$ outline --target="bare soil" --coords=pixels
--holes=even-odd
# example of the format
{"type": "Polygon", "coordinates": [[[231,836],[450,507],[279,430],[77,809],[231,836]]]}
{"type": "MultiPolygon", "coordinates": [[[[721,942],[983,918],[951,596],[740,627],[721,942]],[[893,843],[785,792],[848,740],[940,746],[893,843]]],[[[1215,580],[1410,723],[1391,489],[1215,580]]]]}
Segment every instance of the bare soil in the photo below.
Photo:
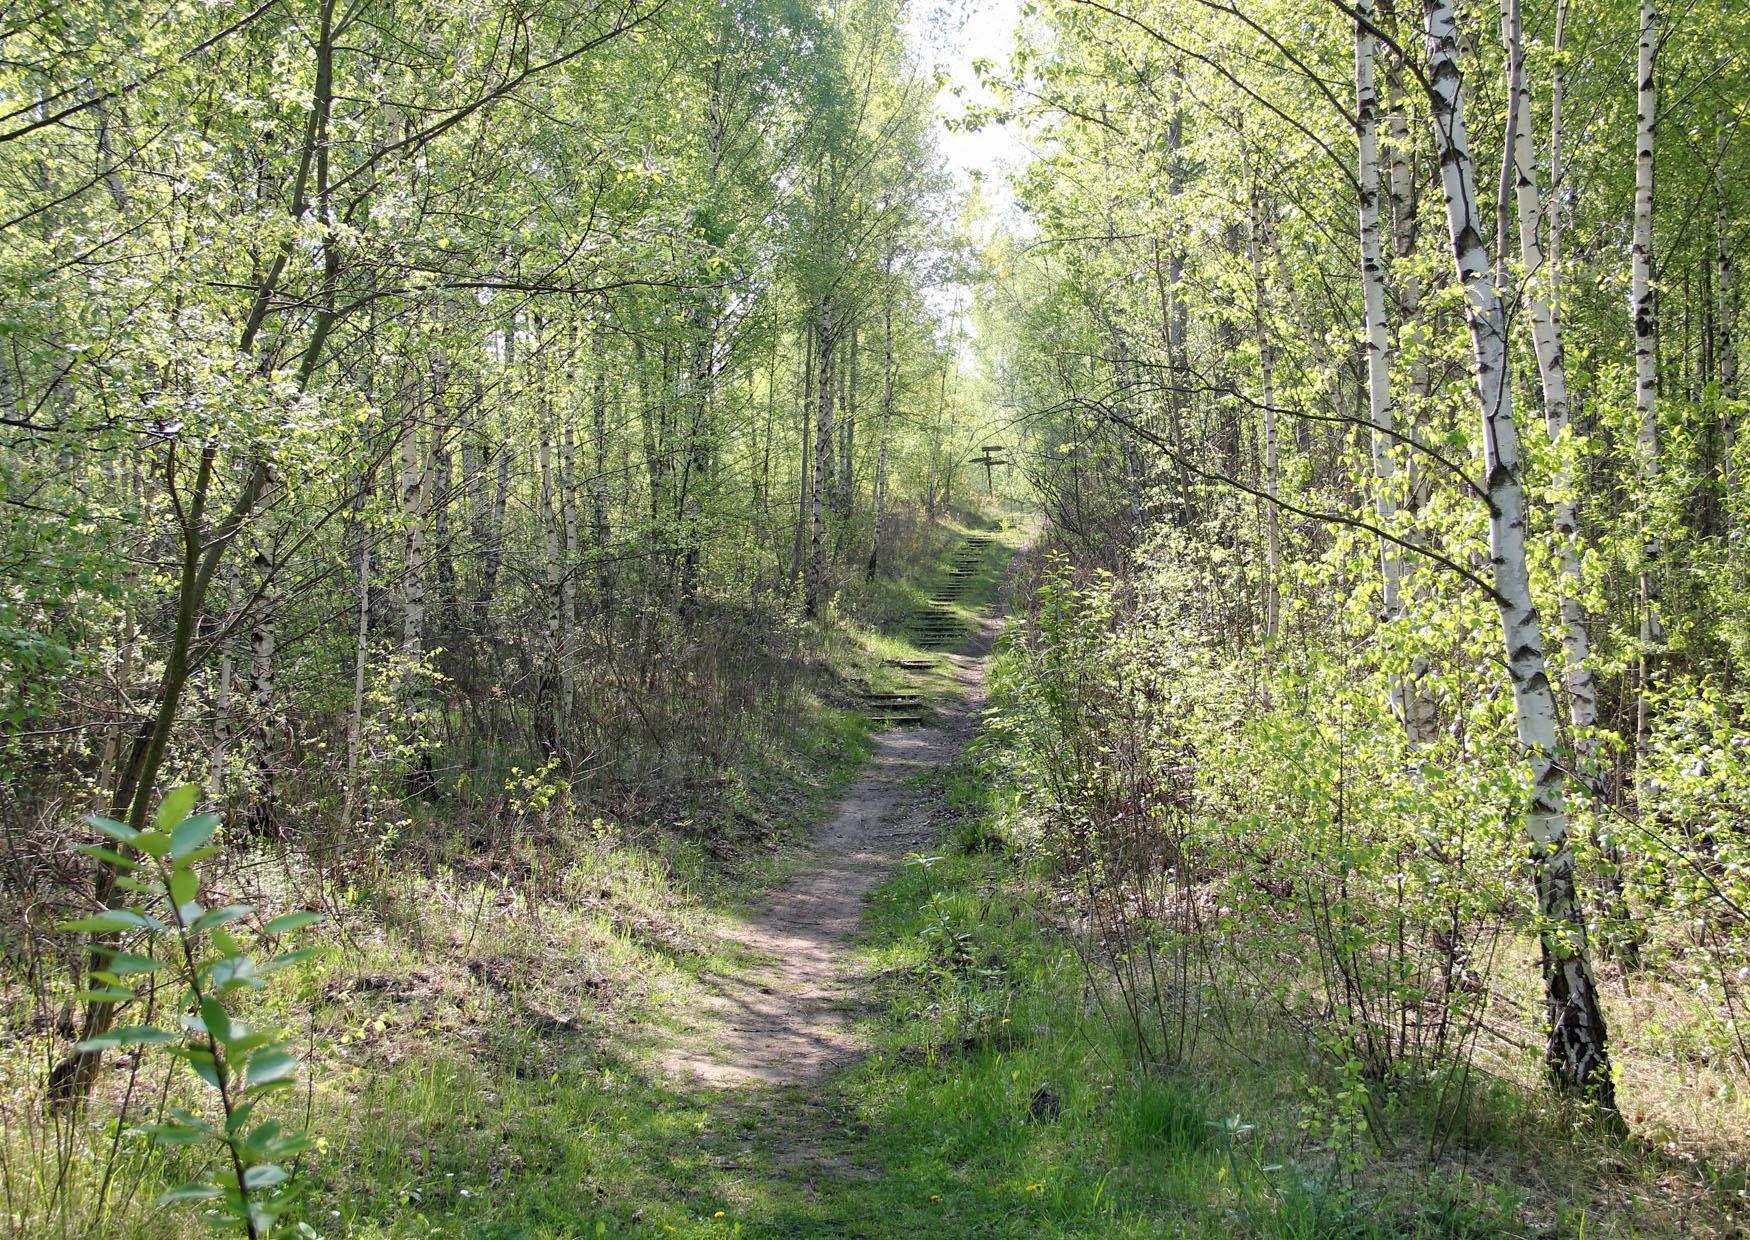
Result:
{"type": "Polygon", "coordinates": [[[745,963],[733,971],[708,975],[699,1026],[661,1055],[664,1070],[707,1086],[806,1084],[861,1055],[851,1019],[859,981],[848,969],[851,945],[862,919],[865,898],[905,856],[931,846],[930,799],[913,777],[952,760],[965,745],[984,700],[984,667],[1001,620],[978,616],[961,652],[941,656],[959,689],[952,700],[937,707],[933,726],[889,729],[881,735],[869,768],[847,791],[813,845],[813,858],[773,893],[761,911],[727,930],[729,954],[745,963]]]}

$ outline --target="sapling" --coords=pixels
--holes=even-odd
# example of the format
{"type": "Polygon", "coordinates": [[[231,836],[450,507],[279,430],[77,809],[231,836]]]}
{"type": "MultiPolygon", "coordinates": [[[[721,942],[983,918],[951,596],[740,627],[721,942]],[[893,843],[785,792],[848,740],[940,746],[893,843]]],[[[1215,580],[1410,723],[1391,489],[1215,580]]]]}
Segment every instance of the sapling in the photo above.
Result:
{"type": "Polygon", "coordinates": [[[168,1027],[141,1024],[114,1027],[76,1046],[77,1053],[154,1046],[183,1062],[211,1091],[205,1113],[171,1107],[165,1121],[140,1127],[140,1134],[170,1146],[210,1146],[217,1155],[209,1178],[176,1186],[159,1197],[160,1204],[201,1203],[216,1222],[233,1224],[253,1240],[269,1236],[283,1208],[292,1175],[287,1162],[310,1145],[304,1132],[256,1114],[266,1097],[295,1085],[299,1062],[286,1043],[235,1018],[228,1004],[241,992],[262,990],[271,975],[306,956],[311,949],[280,950],[280,937],[321,920],[314,912],[295,912],[266,921],[250,946],[272,953],[260,961],[240,937],[240,925],[256,911],[243,903],[208,909],[200,903],[201,865],[221,850],[210,842],[221,822],[215,814],[193,814],[198,788],[186,783],[172,789],[161,801],[151,826],[141,830],[94,814],[85,821],[116,844],[85,845],[80,850],[116,868],[116,888],[135,894],[134,906],[108,908],[60,927],[67,931],[132,936],[91,945],[102,966],[91,970],[90,987],[75,997],[83,1003],[125,1005],[140,997],[137,988],[147,979],[173,993],[180,986],[179,1018],[168,1027]]]}

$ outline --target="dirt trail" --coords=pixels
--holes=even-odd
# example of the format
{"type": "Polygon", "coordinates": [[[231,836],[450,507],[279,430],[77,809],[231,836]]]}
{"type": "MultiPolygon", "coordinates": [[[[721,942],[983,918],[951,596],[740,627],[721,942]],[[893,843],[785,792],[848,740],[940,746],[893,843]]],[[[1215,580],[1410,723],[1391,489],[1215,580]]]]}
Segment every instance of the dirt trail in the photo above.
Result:
{"type": "Polygon", "coordinates": [[[844,971],[851,941],[861,920],[864,898],[904,856],[933,844],[927,799],[910,781],[918,772],[951,760],[965,744],[984,699],[983,675],[989,649],[1002,624],[998,617],[978,616],[960,652],[941,656],[960,689],[954,700],[939,707],[934,727],[890,728],[881,734],[869,768],[842,797],[833,817],[815,841],[815,858],[774,893],[761,911],[726,932],[731,947],[754,958],[746,968],[704,978],[709,993],[701,1006],[709,1026],[663,1054],[663,1068],[709,1086],[810,1082],[860,1054],[849,1017],[854,981],[844,971]]]}

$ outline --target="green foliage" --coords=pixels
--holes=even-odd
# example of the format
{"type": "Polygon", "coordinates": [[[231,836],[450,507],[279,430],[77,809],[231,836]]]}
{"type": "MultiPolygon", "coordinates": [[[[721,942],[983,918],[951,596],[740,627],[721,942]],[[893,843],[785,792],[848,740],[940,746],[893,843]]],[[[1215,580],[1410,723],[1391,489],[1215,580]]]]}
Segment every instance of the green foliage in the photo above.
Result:
{"type": "Polygon", "coordinates": [[[208,1114],[173,1106],[164,1120],[136,1127],[133,1135],[167,1147],[206,1146],[219,1157],[211,1179],[181,1184],[160,1195],[161,1204],[200,1204],[213,1218],[229,1220],[252,1238],[269,1235],[291,1196],[292,1162],[312,1144],[304,1133],[273,1114],[273,1096],[296,1086],[301,1061],[284,1040],[251,1027],[234,1013],[236,1003],[309,954],[310,949],[283,949],[282,938],[322,920],[316,913],[294,912],[269,919],[251,935],[238,936],[255,909],[242,903],[207,909],[200,900],[202,864],[220,851],[211,841],[221,824],[217,815],[193,812],[199,789],[184,783],[164,794],[150,827],[140,830],[96,815],[86,823],[124,849],[85,844],[80,850],[119,872],[116,884],[136,899],[60,925],[60,930],[93,935],[88,988],[76,998],[92,1004],[128,1005],[166,994],[174,996],[172,1021],[105,1028],[75,1045],[79,1054],[152,1047],[182,1062],[211,1092],[208,1114]]]}

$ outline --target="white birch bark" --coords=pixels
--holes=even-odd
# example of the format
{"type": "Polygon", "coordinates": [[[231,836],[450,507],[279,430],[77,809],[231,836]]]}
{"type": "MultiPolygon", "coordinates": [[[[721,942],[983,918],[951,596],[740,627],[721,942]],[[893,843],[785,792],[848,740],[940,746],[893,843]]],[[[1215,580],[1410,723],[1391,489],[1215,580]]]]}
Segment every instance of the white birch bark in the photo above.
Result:
{"type": "Polygon", "coordinates": [[[1281,545],[1279,512],[1276,504],[1279,486],[1279,432],[1275,406],[1274,374],[1275,351],[1270,329],[1268,291],[1262,258],[1270,209],[1258,187],[1254,184],[1251,202],[1252,213],[1249,251],[1254,291],[1254,328],[1258,343],[1264,448],[1264,475],[1266,539],[1265,635],[1273,639],[1278,635],[1280,624],[1281,545]]]}
{"type": "Polygon", "coordinates": [[[811,505],[811,541],[805,605],[808,616],[817,616],[826,572],[827,537],[826,533],[827,505],[834,490],[833,355],[835,344],[830,305],[823,302],[819,312],[817,351],[819,370],[817,381],[816,445],[811,505]]]}
{"type": "Polygon", "coordinates": [[[409,373],[401,386],[402,421],[398,451],[398,500],[404,535],[404,564],[402,586],[402,620],[399,653],[407,665],[403,674],[411,677],[411,665],[423,657],[427,607],[426,578],[428,554],[426,521],[427,493],[426,481],[427,461],[421,450],[418,420],[419,376],[409,373]]]}
{"type": "MultiPolygon", "coordinates": [[[[1560,312],[1560,252],[1562,212],[1558,202],[1547,210],[1550,244],[1547,255],[1542,244],[1546,212],[1537,166],[1531,93],[1525,67],[1519,0],[1502,0],[1502,19],[1512,113],[1515,119],[1511,153],[1526,315],[1538,368],[1547,432],[1558,461],[1551,482],[1552,525],[1556,540],[1558,605],[1563,656],[1563,677],[1574,734],[1574,774],[1597,811],[1604,798],[1604,763],[1598,736],[1598,692],[1590,654],[1590,618],[1584,600],[1583,554],[1570,435],[1570,406],[1560,312]]],[[[1620,878],[1621,850],[1596,828],[1593,837],[1606,869],[1600,879],[1616,932],[1612,935],[1626,960],[1635,955],[1620,878]]],[[[1551,182],[1559,186],[1563,148],[1563,76],[1560,54],[1565,36],[1566,0],[1559,0],[1556,18],[1556,59],[1551,88],[1551,182]]]]}
{"type": "Polygon", "coordinates": [[[580,505],[577,482],[575,426],[571,411],[572,395],[575,391],[573,374],[569,375],[564,401],[565,411],[561,428],[559,465],[560,509],[562,516],[562,544],[560,556],[560,619],[568,633],[577,626],[578,616],[575,582],[580,549],[579,511],[580,505]]]}
{"type": "MultiPolygon", "coordinates": [[[[358,527],[359,538],[353,694],[347,729],[345,787],[340,826],[343,835],[352,822],[357,803],[358,781],[363,739],[363,717],[366,694],[369,652],[371,567],[372,551],[369,531],[361,520],[358,527]]],[[[361,517],[368,504],[368,492],[362,485],[356,507],[361,517]]]]}
{"type": "Polygon", "coordinates": [[[564,727],[563,616],[563,565],[561,559],[560,522],[556,507],[554,459],[553,409],[545,378],[538,369],[535,378],[539,426],[537,452],[539,483],[537,514],[541,540],[541,563],[543,583],[543,645],[540,658],[555,696],[545,698],[539,705],[553,715],[542,723],[551,730],[546,739],[556,746],[564,727]]]}
{"type": "Polygon", "coordinates": [[[804,328],[801,373],[799,384],[800,439],[798,496],[792,545],[790,575],[792,583],[799,579],[803,579],[805,592],[807,587],[806,534],[810,524],[811,470],[812,445],[810,439],[813,398],[814,366],[813,354],[815,333],[813,324],[809,323],[804,328]]]}
{"type": "Polygon", "coordinates": [[[1585,922],[1578,901],[1562,771],[1556,766],[1556,705],[1548,677],[1540,622],[1531,590],[1525,541],[1526,523],[1520,449],[1510,383],[1506,309],[1484,244],[1474,165],[1466,132],[1458,62],[1458,40],[1452,0],[1423,0],[1431,102],[1445,207],[1457,275],[1465,292],[1480,410],[1495,598],[1500,615],[1518,738],[1526,753],[1533,784],[1525,815],[1539,910],[1548,1031],[1545,1063],[1560,1087],[1610,1108],[1614,1105],[1606,1029],[1590,964],[1585,922]]]}
{"type": "Polygon", "coordinates": [[[271,508],[273,498],[272,481],[263,496],[263,511],[254,562],[263,582],[250,628],[249,692],[251,716],[249,748],[249,801],[247,817],[251,832],[269,834],[276,828],[274,743],[279,731],[276,725],[277,706],[276,667],[279,591],[277,583],[277,548],[271,508]]]}
{"type": "MultiPolygon", "coordinates": [[[[1390,376],[1390,341],[1386,305],[1386,275],[1382,252],[1380,196],[1381,178],[1378,139],[1380,104],[1377,86],[1377,39],[1367,27],[1375,20],[1374,0],[1357,0],[1355,42],[1360,247],[1363,290],[1367,386],[1376,517],[1381,528],[1389,528],[1397,512],[1399,487],[1393,400],[1390,376]]],[[[1392,706],[1412,743],[1426,743],[1432,730],[1432,705],[1418,689],[1414,669],[1394,675],[1391,691],[1392,706]]],[[[1403,596],[1404,560],[1399,545],[1382,539],[1379,544],[1382,596],[1382,621],[1389,625],[1406,617],[1408,609],[1403,596]]]]}
{"type": "MultiPolygon", "coordinates": [[[[483,500],[485,511],[482,542],[482,591],[477,603],[477,622],[484,635],[489,629],[491,602],[495,596],[503,559],[505,522],[508,503],[510,463],[510,446],[501,441],[492,453],[495,458],[495,476],[490,501],[483,500]]],[[[504,411],[506,426],[514,424],[509,416],[513,408],[516,379],[516,325],[514,316],[503,326],[502,337],[500,408],[504,411]]]]}
{"type": "MultiPolygon", "coordinates": [[[[1552,481],[1552,519],[1557,541],[1559,605],[1564,657],[1564,677],[1576,739],[1576,773],[1594,798],[1602,792],[1596,733],[1598,722],[1597,691],[1590,662],[1589,618],[1585,606],[1575,485],[1565,439],[1569,433],[1570,409],[1558,300],[1560,274],[1554,260],[1559,254],[1559,211],[1550,213],[1551,254],[1545,254],[1543,243],[1545,211],[1535,153],[1531,94],[1525,69],[1517,0],[1502,0],[1502,22],[1515,124],[1512,153],[1520,255],[1525,281],[1525,311],[1538,367],[1547,432],[1560,462],[1552,481]]],[[[1561,146],[1561,72],[1559,58],[1552,85],[1551,142],[1553,179],[1558,175],[1561,146]]],[[[1558,15],[1558,42],[1565,13],[1558,15]]]]}
{"type": "Polygon", "coordinates": [[[593,470],[590,499],[591,508],[590,523],[593,552],[601,566],[595,575],[598,604],[602,611],[608,610],[612,591],[607,555],[608,540],[607,483],[609,470],[607,433],[608,365],[605,332],[602,323],[595,324],[592,340],[594,369],[592,381],[592,444],[593,470]]]}
{"type": "Polygon", "coordinates": [[[838,513],[841,521],[848,522],[852,514],[854,475],[854,439],[857,423],[857,399],[859,348],[857,319],[853,316],[845,348],[845,372],[843,376],[843,412],[839,429],[838,513]]]}
{"type": "Polygon", "coordinates": [[[883,383],[873,500],[873,519],[871,547],[866,576],[872,580],[878,571],[881,546],[882,523],[887,482],[887,462],[888,444],[893,407],[894,356],[892,326],[892,296],[889,290],[883,306],[883,383]]]}
{"type": "Polygon", "coordinates": [[[230,793],[230,746],[233,733],[234,661],[231,643],[227,640],[221,649],[214,709],[213,747],[210,765],[213,796],[220,801],[228,801],[230,793]]]}
{"type": "Polygon", "coordinates": [[[1648,514],[1660,474],[1660,441],[1657,417],[1657,332],[1653,266],[1654,261],[1653,214],[1657,103],[1655,79],[1659,21],[1654,0],[1641,0],[1637,62],[1637,112],[1631,286],[1636,381],[1637,453],[1643,489],[1641,498],[1642,542],[1639,581],[1640,603],[1640,687],[1637,710],[1637,750],[1644,756],[1650,737],[1651,711],[1650,704],[1658,650],[1664,643],[1660,591],[1661,539],[1648,514]]]}

